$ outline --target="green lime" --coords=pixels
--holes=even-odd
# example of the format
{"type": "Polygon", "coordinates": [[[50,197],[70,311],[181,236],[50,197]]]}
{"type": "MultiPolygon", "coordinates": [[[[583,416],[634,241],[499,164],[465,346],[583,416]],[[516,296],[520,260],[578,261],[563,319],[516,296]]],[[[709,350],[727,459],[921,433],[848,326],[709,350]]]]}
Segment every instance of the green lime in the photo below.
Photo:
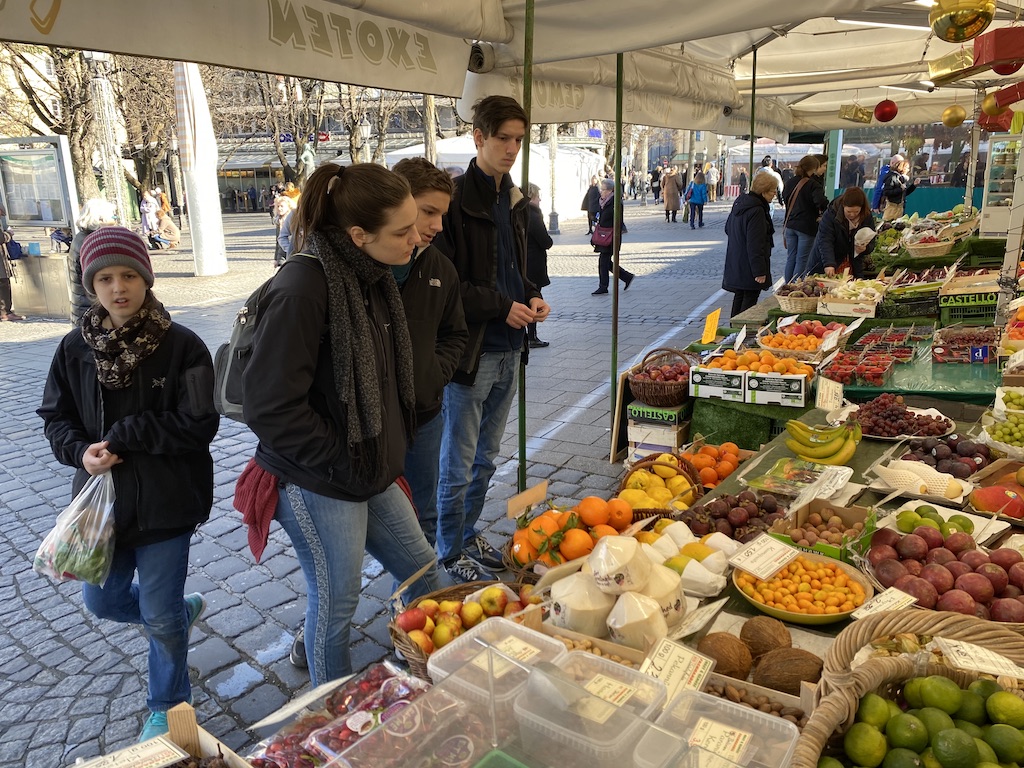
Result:
{"type": "Polygon", "coordinates": [[[1018,729],[1024,727],[1024,701],[1012,693],[1005,691],[1001,691],[992,694],[985,702],[985,708],[991,721],[995,723],[1003,723],[1018,729]]]}
{"type": "Polygon", "coordinates": [[[1003,768],[999,763],[990,761],[983,761],[976,764],[975,768],[1003,768]]]}
{"type": "Polygon", "coordinates": [[[944,768],[974,768],[979,759],[979,752],[973,737],[958,729],[952,728],[940,732],[931,739],[931,748],[934,756],[944,768]]]}
{"type": "Polygon", "coordinates": [[[840,761],[833,757],[821,757],[817,764],[817,768],[844,768],[843,764],[840,761]]]}
{"type": "Polygon", "coordinates": [[[897,515],[896,522],[897,529],[904,533],[910,533],[919,523],[922,517],[912,510],[904,510],[897,515]]]}
{"type": "Polygon", "coordinates": [[[938,675],[931,675],[925,679],[921,686],[921,695],[926,707],[935,707],[952,716],[959,709],[962,703],[963,693],[957,684],[949,678],[938,675]]]}
{"type": "Polygon", "coordinates": [[[917,716],[926,726],[928,730],[930,739],[940,732],[944,730],[955,728],[951,717],[944,711],[931,707],[924,707],[919,711],[917,716]]]}
{"type": "Polygon", "coordinates": [[[880,730],[884,729],[890,718],[890,712],[887,700],[876,693],[869,693],[861,698],[856,714],[855,721],[869,724],[880,730]]]}
{"type": "Polygon", "coordinates": [[[954,524],[946,522],[940,525],[939,529],[944,539],[946,539],[954,533],[963,532],[961,528],[954,524]]]}
{"type": "Polygon", "coordinates": [[[937,515],[938,513],[935,507],[929,505],[923,504],[914,509],[914,512],[920,516],[933,515],[937,515]]]}
{"type": "Polygon", "coordinates": [[[918,522],[918,527],[922,526],[931,528],[936,530],[941,531],[942,525],[938,522],[929,518],[921,517],[918,522]]]}
{"type": "Polygon", "coordinates": [[[1002,686],[993,680],[986,678],[980,678],[970,684],[967,690],[975,693],[985,700],[994,693],[1003,690],[1002,686]]]}
{"type": "Polygon", "coordinates": [[[886,699],[889,709],[890,715],[890,719],[898,715],[903,714],[903,711],[896,702],[891,699],[886,699]]]}
{"type": "Polygon", "coordinates": [[[998,763],[998,758],[993,749],[981,738],[975,736],[975,741],[979,754],[979,760],[982,762],[998,763]]]}
{"type": "MultiPolygon", "coordinates": [[[[978,693],[968,690],[962,692],[962,701],[961,705],[953,715],[954,719],[963,720],[978,726],[985,724],[989,720],[986,710],[986,700],[981,697],[978,693]]],[[[1024,706],[1024,701],[1020,703],[1024,706]]]]}
{"type": "Polygon", "coordinates": [[[980,739],[982,739],[984,735],[983,729],[977,724],[961,719],[954,719],[954,726],[957,728],[966,732],[973,737],[980,739]]]}
{"type": "Polygon", "coordinates": [[[930,747],[920,754],[920,757],[925,768],[942,768],[942,766],[934,756],[930,747]]]}
{"type": "Polygon", "coordinates": [[[893,748],[886,754],[882,764],[882,768],[923,768],[923,763],[917,752],[904,748],[893,748]]]}
{"type": "Polygon", "coordinates": [[[929,746],[930,735],[926,726],[921,720],[914,716],[902,713],[891,718],[885,727],[885,734],[891,746],[909,749],[915,753],[919,753],[929,746]]]}
{"type": "Polygon", "coordinates": [[[886,738],[878,729],[865,722],[856,722],[845,735],[843,743],[845,754],[855,765],[867,768],[875,768],[882,763],[888,750],[886,738]]]}
{"type": "Polygon", "coordinates": [[[921,685],[925,679],[921,677],[915,677],[906,682],[903,689],[903,696],[908,705],[912,708],[918,709],[924,706],[923,700],[921,696],[921,685]]]}
{"type": "Polygon", "coordinates": [[[964,532],[968,534],[973,534],[975,527],[973,521],[965,515],[961,514],[955,514],[948,517],[948,522],[959,527],[964,532]]]}
{"type": "Polygon", "coordinates": [[[993,724],[987,730],[984,740],[993,750],[1001,762],[1019,762],[1024,760],[1024,735],[1017,729],[1005,724],[993,724]]]}

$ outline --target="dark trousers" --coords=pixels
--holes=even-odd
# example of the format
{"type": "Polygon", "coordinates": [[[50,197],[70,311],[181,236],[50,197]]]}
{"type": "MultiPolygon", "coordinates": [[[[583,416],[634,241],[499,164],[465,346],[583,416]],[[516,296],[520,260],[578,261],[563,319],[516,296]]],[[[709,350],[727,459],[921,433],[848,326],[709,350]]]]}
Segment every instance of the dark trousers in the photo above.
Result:
{"type": "MultiPolygon", "coordinates": [[[[609,288],[609,277],[613,269],[612,250],[610,249],[601,249],[599,252],[599,288],[605,290],[609,288]]],[[[633,273],[625,269],[620,264],[619,271],[619,279],[625,281],[633,276],[633,273]]]]}
{"type": "Polygon", "coordinates": [[[700,226],[704,226],[703,217],[703,212],[704,204],[689,203],[689,221],[692,229],[698,221],[700,226]]]}
{"type": "Polygon", "coordinates": [[[10,278],[0,278],[0,315],[9,312],[13,312],[12,301],[12,288],[10,278]]]}
{"type": "Polygon", "coordinates": [[[730,317],[732,318],[756,305],[758,302],[761,290],[742,290],[740,291],[733,291],[734,296],[732,304],[732,308],[730,317]]]}

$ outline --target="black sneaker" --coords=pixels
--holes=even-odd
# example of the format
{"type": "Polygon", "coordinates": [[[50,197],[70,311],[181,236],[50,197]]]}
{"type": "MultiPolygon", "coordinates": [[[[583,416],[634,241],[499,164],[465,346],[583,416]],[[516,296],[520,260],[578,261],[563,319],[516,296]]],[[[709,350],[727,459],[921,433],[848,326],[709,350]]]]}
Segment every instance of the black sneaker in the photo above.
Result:
{"type": "Polygon", "coordinates": [[[455,584],[459,584],[480,581],[490,581],[494,580],[494,575],[488,571],[481,567],[481,565],[463,554],[455,561],[444,566],[445,570],[449,577],[455,584]]]}
{"type": "Polygon", "coordinates": [[[590,294],[594,296],[599,295],[604,295],[609,293],[608,289],[604,288],[600,288],[596,290],[590,294]]]}
{"type": "Polygon", "coordinates": [[[628,290],[635,277],[635,274],[629,274],[624,280],[624,284],[623,291],[628,290]]]}
{"type": "Polygon", "coordinates": [[[305,646],[304,645],[304,626],[297,630],[296,636],[293,642],[289,658],[293,666],[300,669],[308,669],[308,665],[305,646]]]}
{"type": "Polygon", "coordinates": [[[531,348],[543,348],[548,347],[550,343],[546,341],[542,340],[538,338],[533,338],[528,341],[528,346],[531,348]]]}
{"type": "Polygon", "coordinates": [[[491,570],[503,570],[505,566],[500,552],[496,549],[482,536],[477,534],[464,549],[462,554],[481,565],[486,569],[491,570]]]}

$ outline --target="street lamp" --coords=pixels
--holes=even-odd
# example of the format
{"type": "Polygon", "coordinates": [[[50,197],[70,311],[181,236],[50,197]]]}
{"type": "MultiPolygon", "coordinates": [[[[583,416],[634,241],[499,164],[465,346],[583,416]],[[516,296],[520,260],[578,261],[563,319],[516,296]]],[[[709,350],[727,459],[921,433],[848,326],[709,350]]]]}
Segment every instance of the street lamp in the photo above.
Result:
{"type": "Polygon", "coordinates": [[[363,162],[370,162],[370,156],[368,143],[372,130],[372,126],[364,114],[358,126],[361,142],[361,154],[364,157],[363,162]]]}

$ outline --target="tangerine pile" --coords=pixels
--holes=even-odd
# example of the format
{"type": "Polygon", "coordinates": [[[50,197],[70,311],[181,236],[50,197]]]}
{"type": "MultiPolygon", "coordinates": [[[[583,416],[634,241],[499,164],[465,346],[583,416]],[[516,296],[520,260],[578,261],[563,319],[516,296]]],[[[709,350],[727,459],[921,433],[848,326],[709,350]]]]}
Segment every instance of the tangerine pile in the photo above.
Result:
{"type": "Polygon", "coordinates": [[[737,572],[736,582],[741,591],[753,600],[772,608],[800,614],[817,615],[847,613],[862,605],[865,599],[865,592],[863,586],[844,572],[839,564],[813,561],[799,556],[769,580],[762,580],[742,571],[737,572]]]}
{"type": "Polygon", "coordinates": [[[809,380],[814,378],[814,367],[790,357],[777,358],[771,351],[765,350],[760,352],[749,350],[739,353],[734,350],[725,350],[722,356],[714,358],[707,363],[705,367],[731,371],[751,371],[757,373],[768,374],[772,373],[805,375],[809,380]]]}
{"type": "Polygon", "coordinates": [[[824,341],[815,335],[777,333],[765,335],[759,339],[762,345],[775,349],[807,351],[816,351],[824,341]]]}
{"type": "Polygon", "coordinates": [[[687,452],[682,454],[682,458],[688,460],[698,471],[702,485],[707,488],[713,488],[736,470],[740,462],[738,445],[731,442],[724,442],[720,446],[704,445],[694,452],[687,452]]]}
{"type": "Polygon", "coordinates": [[[521,517],[517,522],[517,529],[512,537],[511,558],[520,567],[528,566],[535,562],[540,562],[549,567],[589,555],[596,541],[604,536],[617,535],[633,522],[633,512],[628,503],[621,499],[615,498],[607,501],[596,496],[587,496],[571,509],[565,510],[550,508],[532,518],[521,517]]]}

